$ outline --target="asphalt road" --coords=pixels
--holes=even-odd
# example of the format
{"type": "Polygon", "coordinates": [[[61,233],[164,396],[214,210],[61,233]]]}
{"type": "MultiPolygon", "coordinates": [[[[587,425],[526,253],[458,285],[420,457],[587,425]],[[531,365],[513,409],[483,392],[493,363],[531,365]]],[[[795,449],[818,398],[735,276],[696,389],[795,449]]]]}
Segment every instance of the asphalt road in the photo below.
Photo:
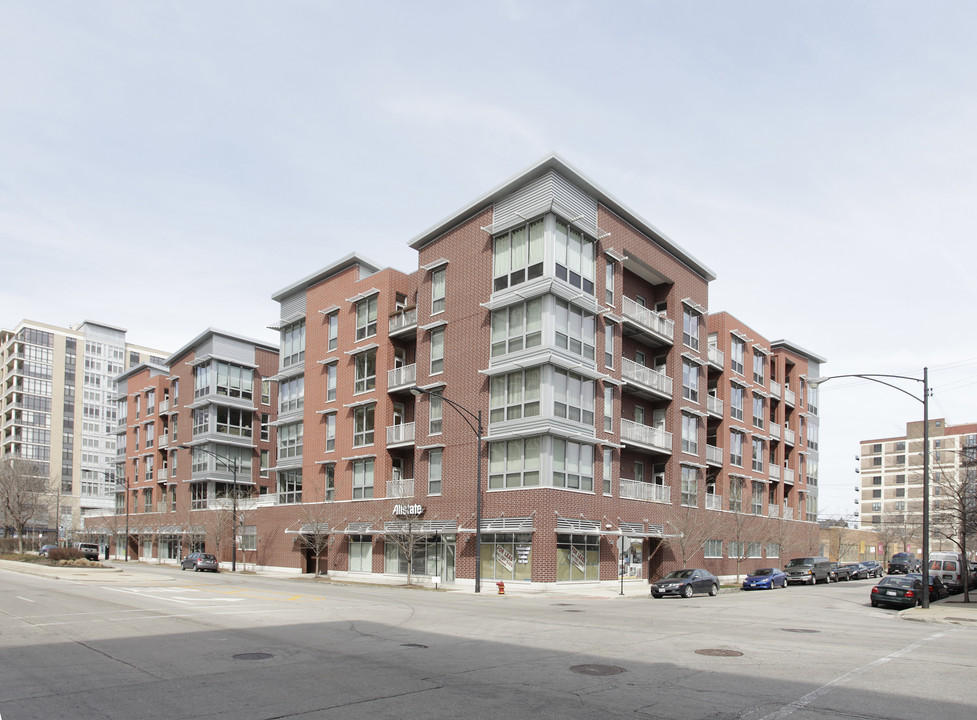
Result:
{"type": "Polygon", "coordinates": [[[519,718],[740,718],[751,720],[858,718],[972,720],[977,714],[977,628],[907,622],[867,603],[872,581],[684,599],[618,598],[477,595],[369,586],[341,586],[296,579],[183,573],[171,568],[138,568],[77,581],[49,579],[0,571],[0,716],[1,720],[231,718],[238,720],[282,718],[519,718]]]}

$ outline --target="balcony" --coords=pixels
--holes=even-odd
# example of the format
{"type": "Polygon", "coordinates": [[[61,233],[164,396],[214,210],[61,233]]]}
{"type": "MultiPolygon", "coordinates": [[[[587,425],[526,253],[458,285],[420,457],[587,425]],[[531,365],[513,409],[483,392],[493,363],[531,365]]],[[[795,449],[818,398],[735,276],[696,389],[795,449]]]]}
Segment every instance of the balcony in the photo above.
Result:
{"type": "Polygon", "coordinates": [[[787,444],[794,445],[795,443],[796,435],[795,431],[785,428],[784,435],[784,439],[787,444]]]}
{"type": "Polygon", "coordinates": [[[673,380],[665,374],[651,368],[646,367],[626,358],[622,358],[622,378],[637,390],[643,394],[656,398],[672,399],[673,391],[673,380]]]}
{"type": "Polygon", "coordinates": [[[707,395],[706,398],[707,410],[708,414],[721,419],[724,413],[724,402],[720,399],[712,395],[707,395]]]}
{"type": "Polygon", "coordinates": [[[168,469],[164,467],[159,469],[157,473],[157,481],[159,482],[166,481],[169,476],[168,469]]]}
{"type": "Polygon", "coordinates": [[[778,399],[782,397],[782,389],[780,383],[772,380],[770,382],[770,392],[771,396],[778,398],[778,399]]]}
{"type": "Polygon", "coordinates": [[[723,462],[724,454],[723,448],[706,444],[706,461],[708,465],[722,466],[723,462]]]}
{"type": "Polygon", "coordinates": [[[160,448],[168,446],[170,442],[168,433],[164,433],[159,436],[158,440],[158,444],[160,448]]]}
{"type": "Polygon", "coordinates": [[[768,467],[768,475],[771,480],[779,481],[781,478],[781,469],[779,465],[774,464],[770,463],[768,467]]]}
{"type": "Polygon", "coordinates": [[[388,448],[398,446],[405,446],[413,444],[415,440],[415,422],[391,425],[386,428],[386,444],[388,448]]]}
{"type": "Polygon", "coordinates": [[[794,391],[785,388],[784,393],[784,399],[787,404],[794,406],[796,402],[796,395],[794,391]]]}
{"type": "Polygon", "coordinates": [[[783,468],[783,481],[786,483],[793,484],[795,479],[795,470],[788,468],[783,468]]]}
{"type": "Polygon", "coordinates": [[[622,309],[625,322],[632,335],[640,336],[640,339],[648,344],[656,346],[667,345],[672,345],[674,338],[674,321],[669,319],[664,315],[641,305],[631,298],[624,297],[622,309]]]}
{"type": "Polygon", "coordinates": [[[670,503],[670,486],[660,485],[624,478],[620,478],[620,497],[623,499],[630,499],[648,502],[670,503]]]}
{"type": "Polygon", "coordinates": [[[721,371],[724,367],[724,361],[725,353],[716,346],[709,345],[707,349],[707,359],[710,366],[721,371]]]}
{"type": "Polygon", "coordinates": [[[705,505],[706,509],[715,510],[722,510],[722,501],[723,499],[721,495],[707,493],[705,496],[705,505]]]}
{"type": "Polygon", "coordinates": [[[388,336],[394,336],[407,333],[416,330],[417,324],[417,308],[404,309],[389,318],[388,331],[388,336]]]}
{"type": "Polygon", "coordinates": [[[672,434],[656,427],[644,425],[630,420],[621,419],[621,439],[625,444],[636,445],[645,449],[671,454],[672,450],[672,434]]]}
{"type": "Polygon", "coordinates": [[[776,518],[780,517],[780,506],[772,504],[768,505],[768,516],[772,518],[776,518]]]}
{"type": "Polygon", "coordinates": [[[794,519],[794,510],[792,507],[784,506],[783,509],[782,515],[784,519],[789,520],[794,519]]]}
{"type": "Polygon", "coordinates": [[[416,364],[412,364],[391,369],[387,371],[387,390],[390,392],[405,389],[414,386],[416,381],[416,364]]]}
{"type": "Polygon", "coordinates": [[[414,479],[397,479],[387,481],[386,486],[386,498],[412,498],[414,495],[414,479]]]}
{"type": "Polygon", "coordinates": [[[769,428],[770,435],[773,439],[780,440],[782,436],[782,426],[778,423],[771,422],[769,428]]]}

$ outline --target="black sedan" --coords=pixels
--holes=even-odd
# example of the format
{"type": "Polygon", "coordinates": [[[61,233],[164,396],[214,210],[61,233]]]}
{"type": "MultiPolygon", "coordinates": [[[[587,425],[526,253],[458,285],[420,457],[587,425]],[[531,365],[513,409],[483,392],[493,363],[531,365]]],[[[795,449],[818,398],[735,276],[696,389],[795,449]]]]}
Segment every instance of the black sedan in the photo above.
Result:
{"type": "Polygon", "coordinates": [[[192,569],[195,571],[206,571],[219,572],[219,565],[216,558],[213,554],[196,552],[189,555],[181,561],[181,570],[192,569]]]}
{"type": "MultiPolygon", "coordinates": [[[[940,577],[931,574],[929,577],[929,597],[930,601],[939,600],[949,596],[949,590],[940,577]]],[[[906,576],[918,580],[922,583],[922,573],[910,573],[906,576]]]]}
{"type": "Polygon", "coordinates": [[[855,580],[863,579],[868,577],[868,570],[860,563],[848,563],[842,566],[848,569],[848,579],[855,580]]]}
{"type": "Polygon", "coordinates": [[[834,563],[830,563],[829,582],[838,582],[842,580],[846,581],[850,580],[850,575],[849,564],[842,565],[832,562],[834,563]]]}
{"type": "Polygon", "coordinates": [[[881,577],[884,573],[882,564],[877,561],[870,561],[872,560],[860,563],[868,570],[868,578],[881,577]]]}
{"type": "Polygon", "coordinates": [[[892,606],[902,608],[910,608],[922,603],[922,582],[917,578],[908,577],[904,575],[896,576],[889,575],[883,578],[871,591],[870,599],[872,607],[877,607],[881,605],[892,606]]]}
{"type": "Polygon", "coordinates": [[[654,598],[660,598],[666,595],[674,595],[689,598],[695,593],[707,593],[711,596],[717,595],[719,591],[719,581],[717,577],[705,569],[682,569],[671,572],[651,585],[651,593],[654,598]]]}

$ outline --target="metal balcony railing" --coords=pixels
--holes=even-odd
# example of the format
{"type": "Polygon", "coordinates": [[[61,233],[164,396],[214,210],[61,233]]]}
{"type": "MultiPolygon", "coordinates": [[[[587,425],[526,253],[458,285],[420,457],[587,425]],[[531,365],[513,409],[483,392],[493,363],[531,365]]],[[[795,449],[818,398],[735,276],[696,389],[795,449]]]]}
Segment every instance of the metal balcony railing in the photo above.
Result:
{"type": "Polygon", "coordinates": [[[620,497],[623,499],[630,499],[651,502],[670,503],[670,486],[660,485],[624,478],[620,478],[620,497]]]}

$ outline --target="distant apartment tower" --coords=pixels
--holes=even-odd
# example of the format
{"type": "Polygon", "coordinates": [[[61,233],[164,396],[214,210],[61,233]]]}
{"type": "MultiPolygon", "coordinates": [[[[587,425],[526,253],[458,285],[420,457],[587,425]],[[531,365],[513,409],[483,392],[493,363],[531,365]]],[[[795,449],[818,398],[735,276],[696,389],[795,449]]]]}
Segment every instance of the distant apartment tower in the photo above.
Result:
{"type": "MultiPolygon", "coordinates": [[[[859,462],[860,488],[858,501],[862,528],[872,530],[884,536],[889,544],[910,545],[915,552],[922,546],[923,494],[923,421],[907,422],[905,435],[864,440],[860,442],[859,462]]],[[[932,522],[951,500],[942,496],[938,473],[953,479],[972,476],[974,472],[973,456],[977,449],[977,424],[948,425],[944,418],[929,420],[930,464],[930,514],[932,522]]],[[[957,550],[931,533],[931,550],[957,550]]]]}
{"type": "MultiPolygon", "coordinates": [[[[66,328],[23,319],[14,329],[0,331],[0,359],[3,375],[0,415],[3,419],[1,455],[27,459],[37,464],[39,471],[51,480],[51,491],[62,516],[57,524],[64,539],[79,527],[81,516],[103,512],[114,507],[116,488],[114,476],[116,453],[114,430],[116,409],[114,378],[132,365],[151,360],[161,361],[165,353],[126,342],[126,330],[102,323],[88,321],[66,328]]],[[[55,529],[54,517],[47,519],[49,528],[55,529]]]]}

